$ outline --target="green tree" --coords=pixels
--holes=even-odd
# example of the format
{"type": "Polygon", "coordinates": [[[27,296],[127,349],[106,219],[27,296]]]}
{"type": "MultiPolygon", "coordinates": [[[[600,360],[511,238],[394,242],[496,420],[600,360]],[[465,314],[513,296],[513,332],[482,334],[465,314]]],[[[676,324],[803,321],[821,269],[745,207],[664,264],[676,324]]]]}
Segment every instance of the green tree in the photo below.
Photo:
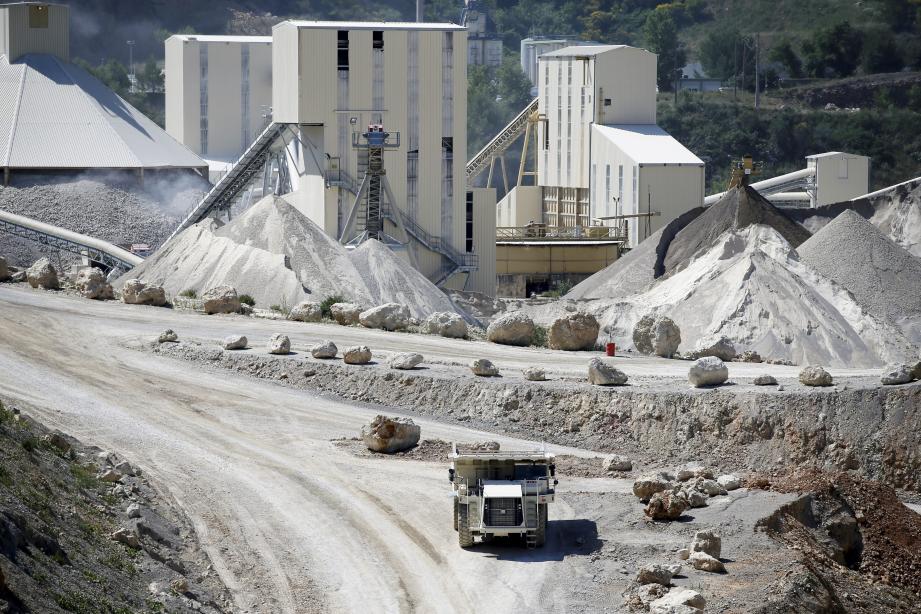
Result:
{"type": "Polygon", "coordinates": [[[164,84],[163,74],[155,59],[151,56],[138,73],[137,76],[140,88],[145,91],[162,91],[164,84]]]}
{"type": "Polygon", "coordinates": [[[865,73],[870,74],[884,72],[896,72],[902,69],[904,64],[900,49],[890,31],[882,29],[872,29],[865,32],[861,64],[865,73]]]}
{"type": "Polygon", "coordinates": [[[649,14],[645,22],[644,33],[648,49],[658,55],[658,73],[657,78],[660,91],[672,91],[679,72],[686,62],[686,53],[679,41],[677,27],[670,10],[662,8],[658,8],[649,14]]]}
{"type": "Polygon", "coordinates": [[[799,78],[803,76],[803,68],[801,60],[788,39],[782,39],[772,47],[768,55],[768,60],[779,63],[786,70],[790,77],[799,78]]]}
{"type": "Polygon", "coordinates": [[[860,61],[863,38],[863,33],[853,28],[849,22],[845,21],[832,27],[817,29],[811,38],[803,42],[802,49],[807,71],[812,77],[845,77],[853,74],[860,61]]]}
{"type": "Polygon", "coordinates": [[[720,27],[707,34],[701,43],[700,50],[700,60],[708,76],[721,79],[727,79],[733,77],[740,68],[743,45],[749,44],[749,40],[734,29],[729,27],[720,27]]]}

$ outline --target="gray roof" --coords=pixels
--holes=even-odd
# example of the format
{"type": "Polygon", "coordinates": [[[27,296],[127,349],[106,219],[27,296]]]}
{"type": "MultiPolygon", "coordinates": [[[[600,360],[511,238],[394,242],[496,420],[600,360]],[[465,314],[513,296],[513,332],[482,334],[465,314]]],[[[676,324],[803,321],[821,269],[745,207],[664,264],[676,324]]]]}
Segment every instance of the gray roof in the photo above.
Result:
{"type": "Polygon", "coordinates": [[[76,169],[101,168],[159,169],[207,167],[206,163],[149,119],[84,70],[51,55],[30,53],[11,64],[5,56],[0,56],[0,167],[76,169]]]}
{"type": "Polygon", "coordinates": [[[626,45],[576,45],[567,47],[541,55],[542,58],[563,57],[583,57],[596,56],[610,51],[627,48],[632,49],[637,49],[626,45]]]}

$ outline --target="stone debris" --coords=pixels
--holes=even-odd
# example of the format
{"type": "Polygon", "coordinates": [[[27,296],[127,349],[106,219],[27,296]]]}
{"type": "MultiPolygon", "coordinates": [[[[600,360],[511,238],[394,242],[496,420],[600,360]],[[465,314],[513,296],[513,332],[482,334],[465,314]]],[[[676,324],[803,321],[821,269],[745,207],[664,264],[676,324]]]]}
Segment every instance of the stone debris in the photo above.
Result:
{"type": "Polygon", "coordinates": [[[362,365],[370,363],[372,358],[372,353],[369,347],[364,345],[347,347],[343,352],[343,360],[345,364],[362,365]]]}
{"type": "Polygon", "coordinates": [[[767,374],[757,376],[753,381],[753,384],[757,386],[770,386],[777,385],[778,383],[775,377],[771,375],[767,374]]]}
{"type": "Polygon", "coordinates": [[[238,350],[246,348],[248,341],[247,336],[234,334],[226,336],[222,341],[222,347],[226,350],[238,350]]]}
{"type": "Polygon", "coordinates": [[[825,387],[833,385],[833,378],[826,370],[819,366],[807,366],[800,371],[798,378],[803,385],[817,387],[825,387]]]}
{"type": "Polygon", "coordinates": [[[311,347],[310,350],[312,357],[319,359],[332,359],[336,357],[338,352],[338,348],[334,342],[330,340],[324,340],[319,343],[311,347]]]}
{"type": "Polygon", "coordinates": [[[112,468],[109,468],[100,473],[97,477],[100,481],[110,483],[114,483],[118,482],[122,479],[123,475],[118,471],[112,468]]]}
{"type": "Polygon", "coordinates": [[[599,330],[599,324],[595,316],[585,313],[578,312],[564,315],[554,320],[549,329],[548,336],[548,345],[550,349],[571,351],[590,350],[596,346],[599,330]]]}
{"type": "Polygon", "coordinates": [[[723,336],[713,343],[699,342],[697,347],[691,354],[691,358],[697,359],[710,356],[718,358],[726,363],[736,359],[737,353],[734,343],[728,337],[723,336]]]}
{"type": "Polygon", "coordinates": [[[409,308],[404,305],[393,303],[389,303],[366,310],[360,313],[359,317],[359,321],[361,325],[367,328],[373,328],[391,331],[405,329],[409,324],[411,315],[409,308]]]}
{"type": "Polygon", "coordinates": [[[647,506],[644,510],[645,515],[654,520],[675,520],[681,517],[684,511],[690,507],[690,504],[682,493],[673,491],[661,491],[652,495],[647,506]]]}
{"type": "Polygon", "coordinates": [[[345,303],[335,303],[330,306],[330,313],[333,319],[340,325],[347,326],[356,325],[360,323],[360,314],[363,310],[359,305],[352,303],[343,302],[345,303]]]}
{"type": "Polygon", "coordinates": [[[588,383],[601,386],[618,386],[625,385],[628,380],[628,376],[610,363],[600,358],[596,357],[590,360],[588,367],[588,383]]]}
{"type": "Polygon", "coordinates": [[[666,595],[669,588],[657,583],[648,583],[650,584],[631,585],[623,595],[627,606],[635,610],[646,611],[650,603],[666,595]]]}
{"type": "Polygon", "coordinates": [[[417,425],[410,418],[390,417],[378,415],[368,424],[363,426],[361,430],[361,439],[370,451],[384,453],[392,453],[408,449],[416,445],[419,441],[421,434],[421,427],[417,425]]]}
{"type": "Polygon", "coordinates": [[[106,277],[102,270],[94,267],[87,267],[80,270],[77,275],[75,282],[75,287],[81,294],[85,298],[96,300],[110,300],[114,298],[114,292],[112,286],[106,281],[106,277]]]}
{"type": "Polygon", "coordinates": [[[681,587],[674,587],[665,595],[653,601],[649,605],[649,610],[650,614],[691,614],[703,612],[706,606],[706,601],[704,597],[697,592],[693,590],[681,587]]]}
{"type": "Polygon", "coordinates": [[[133,549],[141,548],[137,533],[125,528],[119,528],[109,536],[112,540],[125,545],[133,549]]]}
{"type": "Polygon", "coordinates": [[[218,314],[239,313],[241,305],[237,292],[232,286],[222,285],[208,289],[201,295],[202,307],[206,314],[218,314]]]}
{"type": "Polygon", "coordinates": [[[410,370],[414,369],[423,362],[424,358],[421,354],[415,353],[402,353],[392,356],[388,362],[390,368],[400,370],[410,370]]]}
{"type": "Polygon", "coordinates": [[[746,350],[737,356],[736,360],[740,362],[751,363],[762,363],[763,359],[759,353],[753,350],[746,350]]]}
{"type": "Polygon", "coordinates": [[[178,335],[171,329],[167,329],[160,333],[156,341],[161,344],[164,343],[173,343],[178,342],[178,335]]]}
{"type": "Polygon", "coordinates": [[[547,379],[544,369],[537,367],[529,367],[525,369],[524,368],[523,373],[524,379],[530,381],[546,381],[547,379]]]}
{"type": "Polygon", "coordinates": [[[8,263],[4,257],[0,257],[0,282],[10,280],[11,278],[11,272],[9,269],[8,263]]]}
{"type": "Polygon", "coordinates": [[[686,488],[681,491],[687,500],[691,508],[699,508],[706,507],[708,503],[708,496],[704,493],[694,487],[686,488]]]}
{"type": "Polygon", "coordinates": [[[287,319],[302,322],[318,322],[322,320],[322,309],[320,303],[309,301],[301,301],[288,313],[287,319]]]}
{"type": "Polygon", "coordinates": [[[17,283],[26,282],[27,280],[27,271],[17,271],[10,276],[10,281],[17,283]]]}
{"type": "Polygon", "coordinates": [[[727,491],[716,481],[712,479],[708,479],[698,478],[693,487],[711,497],[723,495],[727,494],[727,491]]]}
{"type": "Polygon", "coordinates": [[[713,356],[708,356],[695,361],[689,371],[688,378],[692,386],[697,388],[711,386],[717,386],[726,382],[728,378],[728,369],[721,359],[713,356]]]}
{"type": "Polygon", "coordinates": [[[535,329],[534,321],[528,315],[518,312],[513,312],[500,317],[489,324],[486,333],[487,340],[491,342],[505,345],[524,346],[530,345],[535,329]]]}
{"type": "Polygon", "coordinates": [[[269,340],[268,349],[269,354],[284,355],[289,354],[291,345],[289,338],[285,335],[276,332],[269,340]]]}
{"type": "Polygon", "coordinates": [[[690,549],[688,548],[682,548],[677,551],[676,555],[679,559],[680,560],[686,560],[689,558],[690,554],[690,549]]]}
{"type": "Polygon", "coordinates": [[[716,481],[724,490],[729,491],[737,490],[740,486],[740,481],[738,477],[734,475],[730,474],[725,474],[719,476],[716,481]]]}
{"type": "Polygon", "coordinates": [[[681,341],[680,329],[674,321],[667,317],[650,314],[644,316],[638,321],[633,330],[633,341],[636,348],[641,354],[654,355],[667,358],[673,357],[677,351],[681,341]]]}
{"type": "Polygon", "coordinates": [[[912,381],[912,369],[909,365],[903,364],[890,364],[884,369],[880,378],[882,385],[896,385],[908,383],[912,381]]]}
{"type": "Polygon", "coordinates": [[[640,585],[653,583],[665,586],[669,586],[674,574],[668,566],[659,564],[646,564],[638,569],[636,580],[640,585]]]}
{"type": "Polygon", "coordinates": [[[140,505],[136,503],[133,503],[128,506],[126,510],[126,514],[128,518],[138,518],[142,516],[140,505]]]}
{"type": "Polygon", "coordinates": [[[605,458],[603,461],[604,470],[607,472],[625,472],[632,471],[633,467],[633,461],[623,456],[615,454],[605,458]]]}
{"type": "Polygon", "coordinates": [[[690,554],[688,561],[695,569],[715,573],[723,573],[726,571],[723,563],[718,559],[704,552],[697,551],[690,554]]]}
{"type": "Polygon", "coordinates": [[[676,468],[675,472],[675,476],[678,481],[684,482],[694,478],[705,478],[709,479],[713,478],[713,471],[699,462],[690,462],[676,468]]]}
{"type": "Polygon", "coordinates": [[[688,550],[692,553],[701,552],[705,553],[714,558],[719,558],[721,554],[721,536],[715,531],[711,529],[705,529],[696,532],[688,550]]]}
{"type": "Polygon", "coordinates": [[[123,283],[121,294],[123,303],[129,304],[155,306],[164,306],[167,302],[165,290],[161,286],[148,285],[144,282],[138,279],[129,279],[123,283]]]}
{"type": "Polygon", "coordinates": [[[661,492],[671,488],[671,482],[661,474],[657,475],[648,475],[639,477],[634,482],[632,489],[634,495],[639,498],[641,502],[648,502],[655,493],[661,492]]]}
{"type": "Polygon", "coordinates": [[[468,334],[468,328],[467,324],[462,317],[455,313],[449,312],[437,312],[428,316],[422,324],[423,331],[428,334],[437,335],[450,338],[466,338],[468,334]]]}
{"type": "Polygon", "coordinates": [[[489,359],[475,359],[470,365],[470,369],[476,376],[493,377],[499,376],[499,370],[489,359]]]}
{"type": "Polygon", "coordinates": [[[31,287],[49,290],[58,290],[60,287],[57,271],[47,258],[41,258],[26,270],[26,278],[31,287]]]}

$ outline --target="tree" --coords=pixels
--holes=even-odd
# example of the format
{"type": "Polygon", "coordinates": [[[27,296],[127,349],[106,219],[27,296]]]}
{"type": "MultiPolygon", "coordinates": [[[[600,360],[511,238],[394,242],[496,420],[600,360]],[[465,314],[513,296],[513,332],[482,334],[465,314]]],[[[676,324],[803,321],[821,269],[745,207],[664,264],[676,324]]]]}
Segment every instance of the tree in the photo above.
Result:
{"type": "Polygon", "coordinates": [[[164,81],[162,71],[154,58],[150,57],[139,72],[137,78],[140,86],[143,91],[162,91],[164,86],[164,81]]]}
{"type": "Polygon", "coordinates": [[[790,77],[795,78],[799,78],[803,76],[803,68],[801,60],[788,39],[783,39],[773,46],[768,55],[769,61],[779,63],[787,72],[790,77]]]}
{"type": "Polygon", "coordinates": [[[707,34],[700,46],[700,61],[708,76],[725,80],[735,76],[741,65],[742,49],[749,41],[736,30],[728,27],[722,27],[707,34]]]}
{"type": "Polygon", "coordinates": [[[862,59],[861,63],[865,73],[870,74],[884,72],[897,72],[903,68],[904,64],[901,52],[890,31],[880,29],[866,30],[864,41],[862,59]]]}
{"type": "Polygon", "coordinates": [[[845,21],[829,28],[823,28],[816,30],[811,39],[804,41],[802,48],[807,72],[814,77],[845,77],[853,74],[860,60],[863,41],[863,34],[851,26],[849,22],[845,21]]]}
{"type": "Polygon", "coordinates": [[[658,55],[658,73],[657,78],[660,91],[672,91],[679,72],[686,63],[686,54],[678,38],[677,27],[669,9],[657,8],[649,14],[645,22],[644,31],[648,49],[658,55]]]}

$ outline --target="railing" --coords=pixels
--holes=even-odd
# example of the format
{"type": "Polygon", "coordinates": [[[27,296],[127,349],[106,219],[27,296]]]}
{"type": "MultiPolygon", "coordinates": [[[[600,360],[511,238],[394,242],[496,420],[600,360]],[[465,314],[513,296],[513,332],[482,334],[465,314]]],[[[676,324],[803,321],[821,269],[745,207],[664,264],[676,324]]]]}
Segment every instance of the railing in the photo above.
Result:
{"type": "Polygon", "coordinates": [[[621,229],[607,226],[585,226],[565,227],[549,226],[542,224],[534,224],[529,226],[519,227],[496,227],[496,241],[597,241],[626,242],[627,238],[621,229]]]}

